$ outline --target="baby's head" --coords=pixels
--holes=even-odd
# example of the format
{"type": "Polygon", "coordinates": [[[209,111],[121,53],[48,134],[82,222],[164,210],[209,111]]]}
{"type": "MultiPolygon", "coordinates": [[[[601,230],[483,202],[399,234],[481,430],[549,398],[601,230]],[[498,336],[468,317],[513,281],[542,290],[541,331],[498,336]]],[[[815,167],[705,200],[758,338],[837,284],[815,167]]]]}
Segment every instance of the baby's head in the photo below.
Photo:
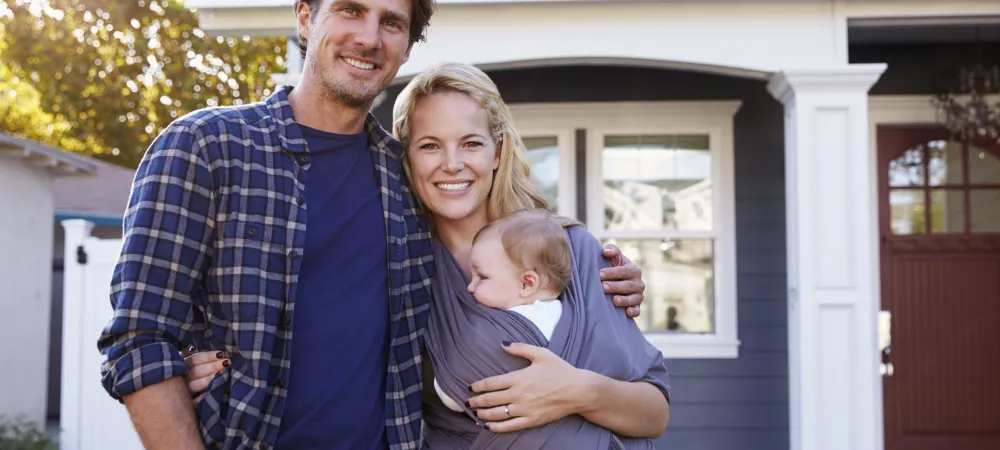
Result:
{"type": "Polygon", "coordinates": [[[519,211],[490,223],[477,234],[473,242],[470,257],[471,268],[473,277],[468,289],[482,305],[503,309],[540,300],[556,299],[570,281],[572,272],[572,258],[567,238],[561,221],[545,210],[535,209],[519,211]]]}

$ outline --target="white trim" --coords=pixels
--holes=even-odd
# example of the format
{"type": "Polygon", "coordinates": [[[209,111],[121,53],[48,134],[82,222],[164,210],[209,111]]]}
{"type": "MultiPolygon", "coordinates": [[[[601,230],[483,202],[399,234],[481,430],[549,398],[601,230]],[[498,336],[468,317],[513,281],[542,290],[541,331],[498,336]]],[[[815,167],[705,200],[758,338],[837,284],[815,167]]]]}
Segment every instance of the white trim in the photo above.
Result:
{"type": "Polygon", "coordinates": [[[867,133],[870,129],[868,91],[886,69],[885,64],[858,64],[836,68],[782,72],[772,79],[767,89],[785,104],[785,144],[788,305],[789,411],[790,449],[835,448],[873,450],[882,448],[882,402],[878,355],[877,324],[879,306],[878,275],[877,185],[867,133]]]}
{"type": "MultiPolygon", "coordinates": [[[[648,333],[648,340],[659,348],[667,358],[737,358],[739,345],[737,324],[736,271],[735,202],[733,156],[733,118],[741,105],[740,101],[674,101],[668,102],[613,102],[518,104],[510,106],[521,135],[552,135],[555,129],[573,137],[575,129],[587,129],[587,146],[586,159],[588,228],[598,237],[623,239],[668,237],[677,238],[710,238],[715,240],[714,307],[715,330],[713,334],[648,333]],[[709,136],[712,155],[713,229],[708,231],[680,230],[618,230],[604,231],[603,226],[603,197],[601,189],[603,182],[601,145],[604,134],[705,134],[709,136]]],[[[570,188],[572,202],[575,198],[575,184],[570,188]]],[[[569,153],[575,153],[575,146],[569,146],[569,153]]],[[[561,185],[560,199],[564,198],[561,185]]]]}

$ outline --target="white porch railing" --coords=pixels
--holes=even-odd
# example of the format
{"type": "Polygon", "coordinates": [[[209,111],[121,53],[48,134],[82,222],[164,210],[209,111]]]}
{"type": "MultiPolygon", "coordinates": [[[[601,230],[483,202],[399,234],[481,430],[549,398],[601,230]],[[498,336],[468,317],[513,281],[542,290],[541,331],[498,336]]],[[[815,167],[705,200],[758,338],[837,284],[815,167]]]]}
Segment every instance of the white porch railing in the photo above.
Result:
{"type": "Polygon", "coordinates": [[[95,238],[90,235],[94,224],[83,220],[70,220],[61,222],[65,230],[64,309],[62,354],[60,439],[60,450],[141,450],[142,446],[124,406],[110,397],[101,386],[100,368],[104,358],[97,348],[97,339],[113,314],[109,298],[111,276],[120,252],[121,240],[115,239],[108,240],[95,238]]]}

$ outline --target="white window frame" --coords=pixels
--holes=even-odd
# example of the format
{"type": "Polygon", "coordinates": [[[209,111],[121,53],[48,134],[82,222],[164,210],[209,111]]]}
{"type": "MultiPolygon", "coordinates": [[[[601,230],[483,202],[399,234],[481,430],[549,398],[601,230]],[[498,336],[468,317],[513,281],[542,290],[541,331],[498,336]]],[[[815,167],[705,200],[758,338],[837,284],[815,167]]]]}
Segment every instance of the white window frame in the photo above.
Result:
{"type": "Polygon", "coordinates": [[[556,213],[568,217],[576,217],[576,154],[575,133],[573,129],[568,130],[563,128],[550,127],[543,126],[530,126],[518,127],[517,130],[522,139],[537,137],[553,137],[557,138],[559,165],[558,204],[549,206],[556,206],[556,213]]]}
{"type": "MultiPolygon", "coordinates": [[[[648,340],[660,349],[665,358],[687,359],[704,358],[737,358],[739,348],[738,323],[733,148],[734,116],[741,105],[740,101],[616,102],[540,104],[510,105],[521,136],[558,136],[560,149],[559,213],[575,216],[576,190],[575,167],[576,157],[575,129],[587,129],[586,170],[587,224],[590,231],[599,238],[635,239],[662,237],[666,233],[659,231],[605,231],[603,214],[603,139],[605,135],[654,134],[658,135],[697,134],[709,136],[712,159],[713,231],[681,231],[668,233],[673,238],[712,238],[714,242],[714,334],[698,334],[651,332],[646,335],[648,340]]],[[[645,277],[654,275],[646,272],[645,277]]]]}

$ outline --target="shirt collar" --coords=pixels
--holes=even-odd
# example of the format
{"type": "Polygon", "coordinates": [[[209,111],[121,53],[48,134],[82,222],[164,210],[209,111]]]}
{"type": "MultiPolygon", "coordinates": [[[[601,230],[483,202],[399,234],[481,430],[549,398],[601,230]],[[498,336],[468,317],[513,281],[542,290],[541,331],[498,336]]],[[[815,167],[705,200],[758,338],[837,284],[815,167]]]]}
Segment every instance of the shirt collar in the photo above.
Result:
{"type": "MultiPolygon", "coordinates": [[[[277,132],[282,147],[292,152],[308,152],[306,142],[301,129],[295,120],[288,98],[293,88],[292,86],[283,85],[278,87],[274,93],[267,98],[265,102],[277,132]]],[[[385,130],[370,111],[365,119],[365,128],[369,147],[374,150],[380,151],[396,159],[402,159],[404,151],[401,143],[392,137],[390,133],[385,130]]]]}

